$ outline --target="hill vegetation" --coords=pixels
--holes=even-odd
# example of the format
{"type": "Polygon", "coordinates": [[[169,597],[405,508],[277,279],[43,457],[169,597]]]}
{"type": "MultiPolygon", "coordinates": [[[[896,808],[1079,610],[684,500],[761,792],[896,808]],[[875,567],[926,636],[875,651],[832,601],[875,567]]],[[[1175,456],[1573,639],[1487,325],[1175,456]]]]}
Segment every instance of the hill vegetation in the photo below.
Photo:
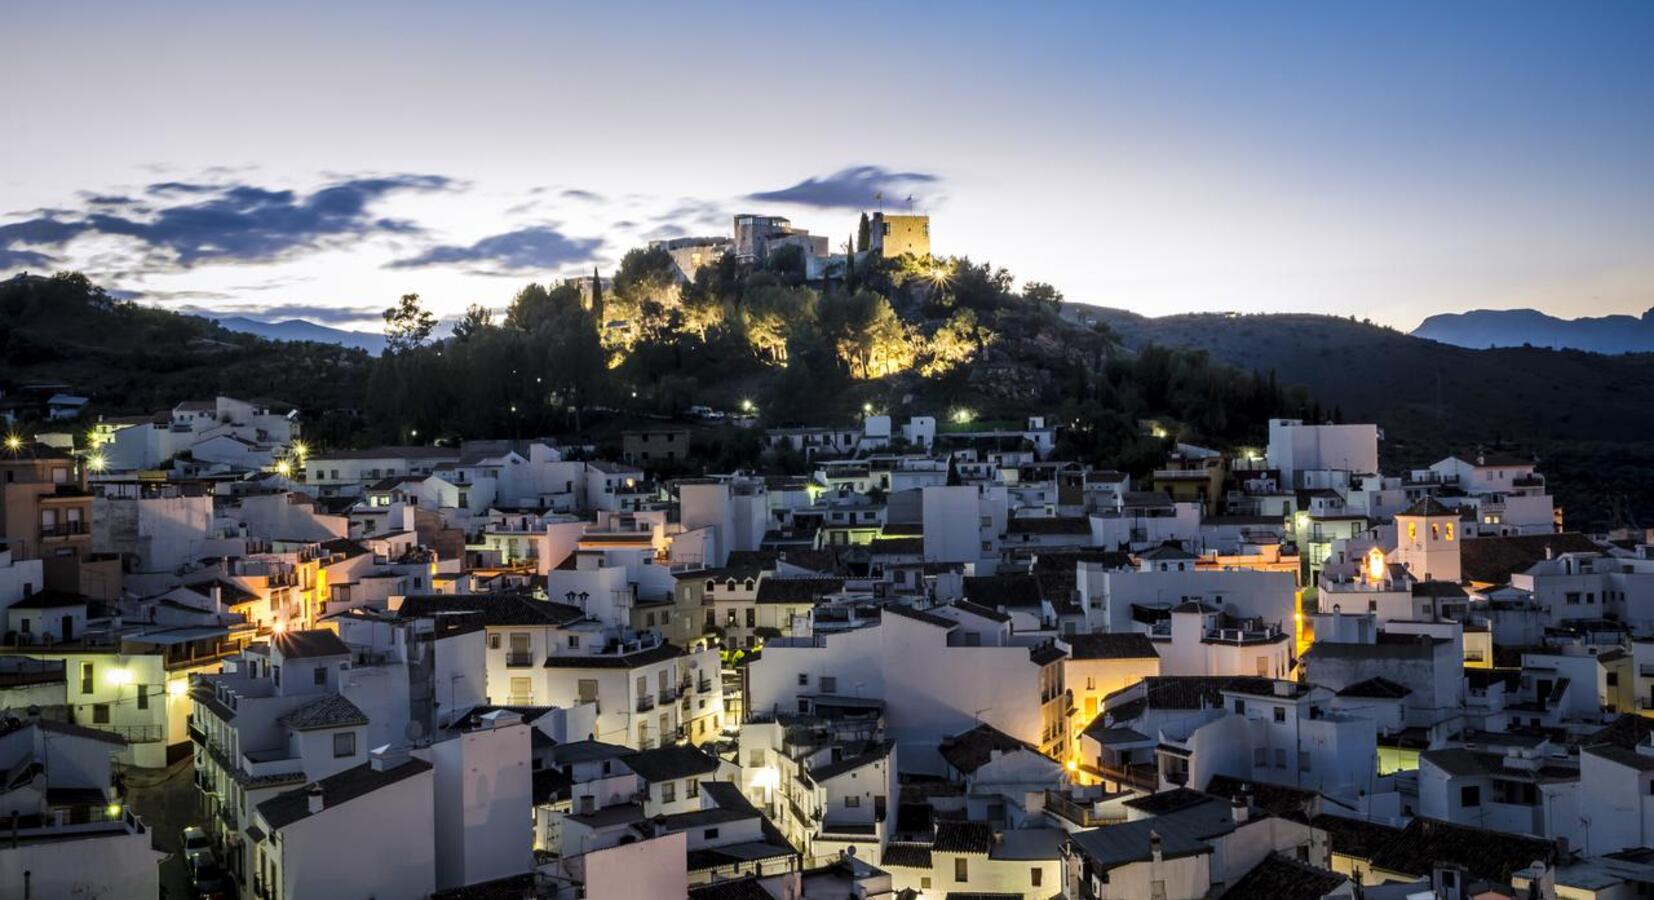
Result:
{"type": "Polygon", "coordinates": [[[1244,369],[1275,372],[1283,383],[1308,386],[1320,406],[1320,416],[1377,422],[1386,432],[1381,457],[1387,467],[1423,466],[1451,452],[1470,453],[1479,445],[1537,454],[1574,527],[1608,527],[1624,516],[1654,525],[1654,480],[1646,476],[1654,462],[1654,354],[1603,355],[1579,351],[1521,347],[1473,350],[1422,339],[1365,322],[1326,316],[1194,314],[1151,318],[1112,308],[1088,311],[1130,348],[1171,347],[1208,353],[1214,361],[1244,369]]]}
{"type": "MultiPolygon", "coordinates": [[[[432,340],[436,319],[410,294],[386,312],[387,354],[377,357],[327,344],[272,342],[230,332],[204,319],[118,302],[77,273],[0,282],[0,383],[56,380],[92,397],[95,414],[142,413],[218,392],[285,399],[305,409],[310,436],[319,446],[547,434],[592,436],[594,425],[671,417],[696,404],[732,409],[752,407],[765,424],[853,422],[868,409],[897,416],[938,413],[961,418],[1019,420],[1032,413],[1054,414],[1068,429],[1064,454],[1144,472],[1165,455],[1171,434],[1224,446],[1259,443],[1269,416],[1308,413],[1308,393],[1214,363],[1207,354],[1157,348],[1125,353],[1104,333],[1063,320],[1057,290],[1035,281],[1015,291],[1010,273],[965,259],[873,260],[806,285],[802,257],[781,253],[757,269],[726,258],[680,284],[665,252],[640,249],[627,255],[608,289],[585,294],[575,283],[524,286],[499,318],[482,306],[471,307],[448,339],[432,340]],[[1179,423],[1157,437],[1146,423],[1179,423]]],[[[758,447],[750,432],[730,433],[706,449],[705,459],[728,466],[754,464],[758,447]]]]}

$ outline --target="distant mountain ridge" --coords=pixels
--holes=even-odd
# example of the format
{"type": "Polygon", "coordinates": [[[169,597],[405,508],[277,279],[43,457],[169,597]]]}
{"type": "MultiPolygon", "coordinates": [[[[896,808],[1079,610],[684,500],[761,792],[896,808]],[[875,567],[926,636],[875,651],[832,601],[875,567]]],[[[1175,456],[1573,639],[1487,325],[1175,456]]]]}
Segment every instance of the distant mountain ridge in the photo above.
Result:
{"type": "Polygon", "coordinates": [[[309,341],[333,344],[363,350],[378,356],[385,349],[384,335],[334,328],[296,319],[269,322],[261,321],[241,316],[209,317],[228,330],[252,335],[275,341],[309,341]]]}
{"type": "Polygon", "coordinates": [[[1439,314],[1429,317],[1412,332],[1413,336],[1472,349],[1530,346],[1580,350],[1606,354],[1654,352],[1654,308],[1639,317],[1617,315],[1563,319],[1531,309],[1478,310],[1462,313],[1439,314]]]}

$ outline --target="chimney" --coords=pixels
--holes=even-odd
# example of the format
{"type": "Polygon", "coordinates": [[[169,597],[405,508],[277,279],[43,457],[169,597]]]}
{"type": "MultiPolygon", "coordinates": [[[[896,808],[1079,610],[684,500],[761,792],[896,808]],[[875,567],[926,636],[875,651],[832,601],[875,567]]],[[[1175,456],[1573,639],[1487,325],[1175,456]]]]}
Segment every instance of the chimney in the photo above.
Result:
{"type": "Polygon", "coordinates": [[[382,772],[394,769],[408,761],[411,756],[405,747],[397,747],[387,744],[370,750],[370,764],[373,770],[382,772]]]}
{"type": "Polygon", "coordinates": [[[1246,823],[1249,818],[1249,807],[1244,796],[1239,793],[1232,798],[1232,818],[1237,825],[1246,823]]]}
{"type": "Polygon", "coordinates": [[[318,814],[323,811],[325,805],[324,802],[323,792],[318,783],[312,783],[307,790],[307,800],[308,812],[312,815],[318,814]]]}
{"type": "Polygon", "coordinates": [[[1152,861],[1156,864],[1163,863],[1162,839],[1157,830],[1151,830],[1150,835],[1150,845],[1152,861]]]}

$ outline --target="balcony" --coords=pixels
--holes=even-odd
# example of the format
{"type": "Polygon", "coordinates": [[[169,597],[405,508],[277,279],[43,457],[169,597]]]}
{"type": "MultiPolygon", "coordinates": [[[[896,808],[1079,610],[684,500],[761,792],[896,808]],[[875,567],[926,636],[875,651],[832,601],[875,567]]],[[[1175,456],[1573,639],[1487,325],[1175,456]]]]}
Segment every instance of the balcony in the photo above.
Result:
{"type": "Polygon", "coordinates": [[[697,684],[697,691],[701,693],[710,693],[712,689],[712,682],[710,678],[702,678],[697,684]]]}
{"type": "Polygon", "coordinates": [[[636,706],[636,711],[641,713],[651,710],[655,707],[655,699],[653,695],[645,694],[638,698],[636,706]]]}
{"type": "Polygon", "coordinates": [[[511,651],[506,654],[506,659],[505,663],[508,668],[525,668],[534,666],[534,661],[531,653],[527,651],[511,651]]]}
{"type": "Polygon", "coordinates": [[[658,697],[658,701],[661,705],[665,705],[674,701],[678,695],[678,689],[669,687],[659,692],[658,697]]]}
{"type": "Polygon", "coordinates": [[[83,521],[73,521],[47,525],[41,525],[40,530],[41,539],[58,538],[66,538],[88,534],[87,523],[83,521]]]}
{"type": "Polygon", "coordinates": [[[1077,803],[1062,793],[1047,789],[1045,793],[1045,806],[1048,811],[1082,828],[1090,828],[1119,822],[1119,818],[1110,819],[1098,815],[1090,804],[1077,803]]]}

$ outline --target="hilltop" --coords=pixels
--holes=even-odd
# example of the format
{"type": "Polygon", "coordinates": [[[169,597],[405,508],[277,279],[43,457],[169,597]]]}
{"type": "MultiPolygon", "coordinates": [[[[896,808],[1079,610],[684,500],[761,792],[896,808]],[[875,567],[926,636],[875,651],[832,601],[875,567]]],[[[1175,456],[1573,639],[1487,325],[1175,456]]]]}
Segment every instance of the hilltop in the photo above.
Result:
{"type": "Polygon", "coordinates": [[[1563,319],[1530,309],[1482,310],[1430,316],[1411,335],[1473,349],[1528,346],[1583,350],[1607,354],[1643,353],[1654,352],[1654,308],[1639,317],[1620,315],[1563,319]]]}

